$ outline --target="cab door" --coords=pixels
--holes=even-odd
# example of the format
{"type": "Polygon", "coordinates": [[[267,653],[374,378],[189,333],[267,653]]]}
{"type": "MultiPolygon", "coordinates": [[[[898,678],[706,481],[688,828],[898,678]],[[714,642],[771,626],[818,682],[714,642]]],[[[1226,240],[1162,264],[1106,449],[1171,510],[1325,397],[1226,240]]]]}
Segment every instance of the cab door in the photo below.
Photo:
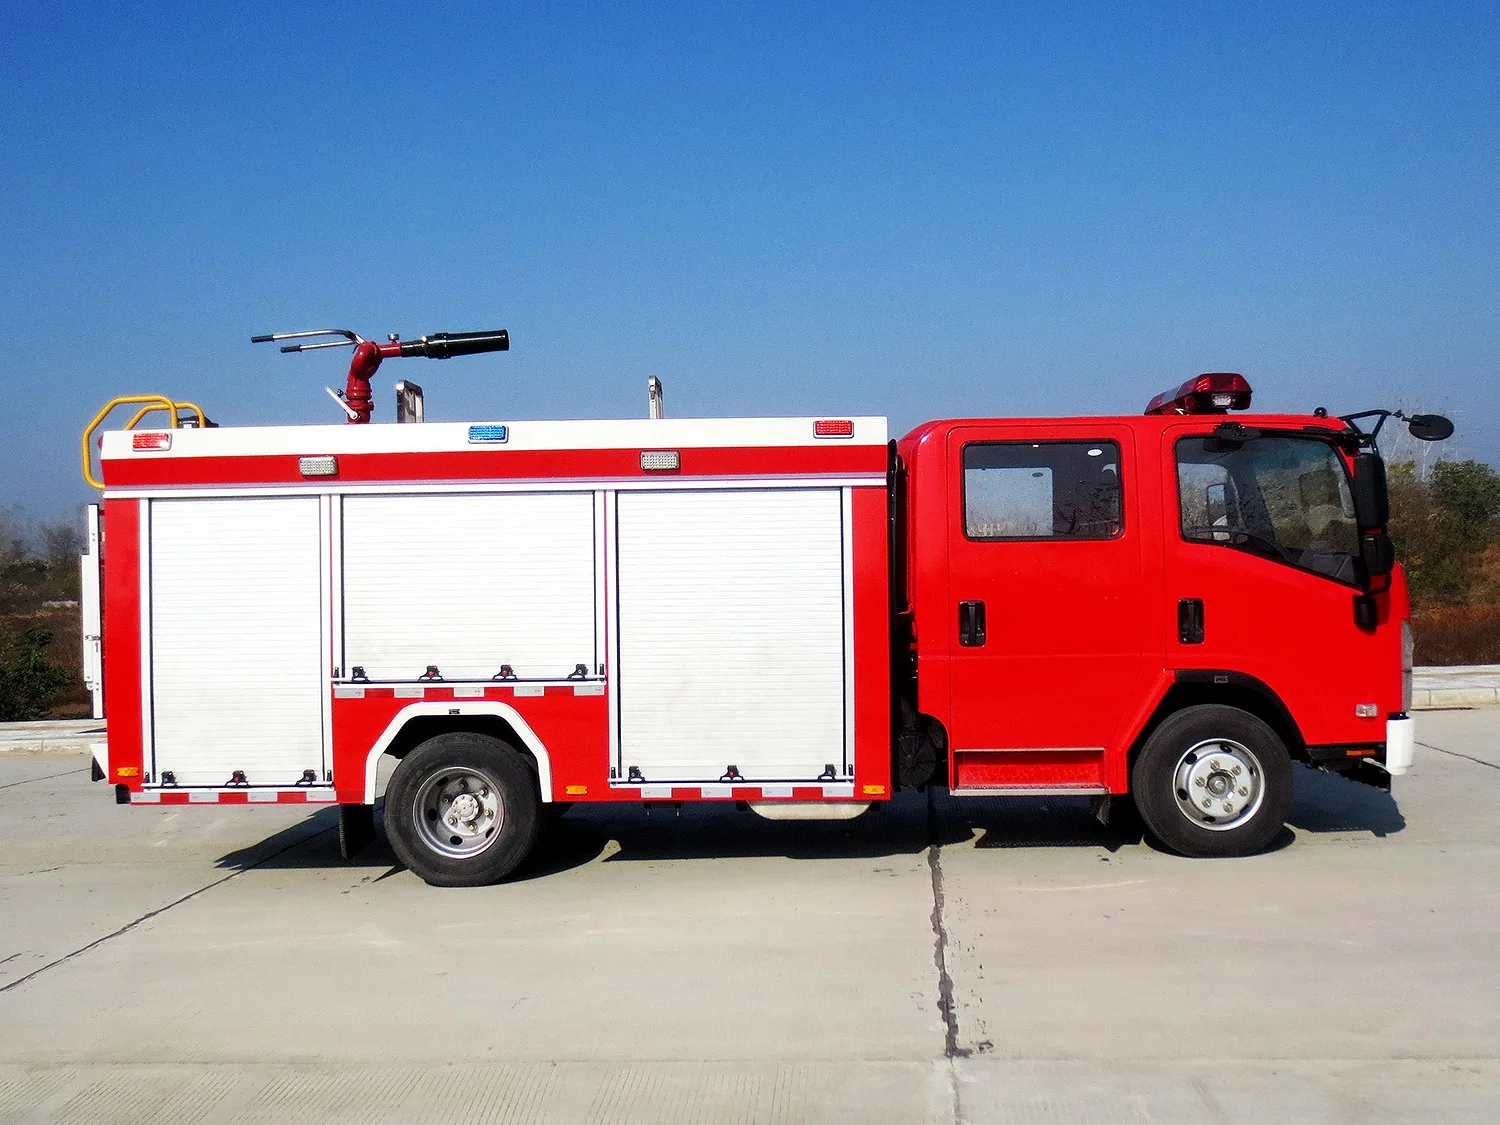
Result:
{"type": "MultiPolygon", "coordinates": [[[[1041,770],[1030,782],[1045,785],[1050,763],[1058,763],[1058,777],[1080,776],[1067,767],[1072,753],[1099,762],[1122,728],[1142,685],[1146,624],[1153,621],[1151,592],[1143,591],[1139,499],[1133,436],[1129,427],[1100,420],[1046,424],[987,423],[954,428],[949,434],[949,644],[951,675],[950,741],[955,752],[1049,751],[1033,758],[1041,770]]],[[[994,761],[1019,762],[1021,758],[996,754],[994,761]]]]}

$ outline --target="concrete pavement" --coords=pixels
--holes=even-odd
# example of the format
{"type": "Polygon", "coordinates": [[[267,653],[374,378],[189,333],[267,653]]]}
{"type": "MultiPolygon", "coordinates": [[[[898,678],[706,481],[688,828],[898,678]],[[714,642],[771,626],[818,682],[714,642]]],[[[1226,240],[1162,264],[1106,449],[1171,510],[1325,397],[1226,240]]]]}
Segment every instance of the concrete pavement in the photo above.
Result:
{"type": "Polygon", "coordinates": [[[1418,763],[1391,796],[1301,768],[1288,830],[1274,852],[1247,860],[1193,861],[1162,854],[1125,831],[1100,829],[1082,801],[970,800],[905,793],[888,809],[845,824],[772,823],[720,808],[647,815],[639,808],[574,808],[517,881],[475,891],[434,891],[397,866],[382,839],[350,866],[338,861],[330,810],[115,807],[106,785],[90,785],[83,755],[19,751],[0,756],[0,1122],[45,1121],[1002,1122],[1492,1121],[1500,1118],[1500,830],[1500,711],[1478,709],[1420,715],[1418,763]]]}

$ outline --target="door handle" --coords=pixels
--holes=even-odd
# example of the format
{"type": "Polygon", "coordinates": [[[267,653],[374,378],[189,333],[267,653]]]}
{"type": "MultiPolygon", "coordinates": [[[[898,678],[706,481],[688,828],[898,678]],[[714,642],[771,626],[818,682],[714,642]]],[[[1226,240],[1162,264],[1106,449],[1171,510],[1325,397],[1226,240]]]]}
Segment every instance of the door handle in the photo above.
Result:
{"type": "Polygon", "coordinates": [[[964,601],[959,603],[959,637],[960,645],[968,647],[983,646],[986,642],[986,624],[985,603],[981,601],[964,601]]]}
{"type": "Polygon", "coordinates": [[[1204,600],[1197,598],[1181,598],[1178,603],[1178,622],[1179,642],[1183,644],[1203,644],[1205,637],[1204,600]]]}

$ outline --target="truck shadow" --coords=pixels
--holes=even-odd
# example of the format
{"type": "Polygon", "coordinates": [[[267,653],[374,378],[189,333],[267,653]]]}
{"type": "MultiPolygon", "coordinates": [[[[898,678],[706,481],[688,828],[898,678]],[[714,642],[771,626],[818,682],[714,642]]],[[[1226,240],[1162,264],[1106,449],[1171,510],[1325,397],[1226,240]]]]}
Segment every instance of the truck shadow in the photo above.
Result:
{"type": "Polygon", "coordinates": [[[540,878],[592,862],[628,862],[757,857],[779,857],[805,860],[918,856],[932,845],[995,848],[1058,847],[1101,847],[1111,852],[1142,841],[1142,829],[1133,818],[1122,817],[1106,828],[1093,817],[1087,800],[1063,798],[1057,800],[957,798],[938,793],[901,792],[892,801],[848,822],[768,821],[725,805],[694,805],[648,812],[637,806],[576,806],[544,839],[537,852],[511,879],[540,878]]]}
{"type": "MultiPolygon", "coordinates": [[[[955,798],[943,793],[901,792],[887,804],[849,821],[770,821],[726,804],[687,804],[683,806],[575,805],[563,819],[547,827],[533,854],[509,881],[541,878],[598,862],[637,862],[774,857],[803,860],[879,858],[922,853],[935,842],[944,847],[968,845],[981,849],[1100,848],[1112,854],[1125,847],[1150,844],[1129,802],[1116,802],[1108,826],[1097,821],[1086,798],[955,798]]],[[[1295,841],[1295,829],[1315,833],[1366,832],[1379,838],[1402,831],[1407,824],[1391,794],[1320,771],[1298,768],[1288,824],[1269,849],[1278,850],[1295,841]]],[[[343,868],[380,871],[382,879],[403,869],[386,840],[377,805],[377,832],[374,840],[347,863],[338,856],[338,810],[329,807],[250,846],[227,853],[215,865],[224,870],[343,868]]]]}
{"type": "Polygon", "coordinates": [[[849,821],[771,821],[728,804],[686,804],[680,809],[634,805],[577,805],[546,832],[535,854],[510,878],[518,880],[545,876],[593,862],[627,862],[776,857],[799,859],[878,858],[921,853],[930,844],[927,804],[923,793],[906,793],[849,821]]]}
{"type": "Polygon", "coordinates": [[[1107,826],[1094,816],[1089,799],[1073,797],[1027,798],[1023,797],[945,799],[943,814],[962,826],[964,839],[972,838],[974,848],[1099,847],[1113,853],[1126,846],[1142,844],[1145,830],[1129,801],[1115,801],[1107,826]]]}
{"type": "Polygon", "coordinates": [[[1366,832],[1376,837],[1383,837],[1405,830],[1407,823],[1392,795],[1367,785],[1315,769],[1303,767],[1295,770],[1295,793],[1287,819],[1290,826],[1314,833],[1366,832]]]}
{"type": "Polygon", "coordinates": [[[327,866],[331,855],[333,862],[339,862],[337,833],[339,822],[338,807],[329,806],[255,843],[226,853],[218,858],[215,865],[219,870],[244,871],[254,868],[281,869],[327,866]]]}

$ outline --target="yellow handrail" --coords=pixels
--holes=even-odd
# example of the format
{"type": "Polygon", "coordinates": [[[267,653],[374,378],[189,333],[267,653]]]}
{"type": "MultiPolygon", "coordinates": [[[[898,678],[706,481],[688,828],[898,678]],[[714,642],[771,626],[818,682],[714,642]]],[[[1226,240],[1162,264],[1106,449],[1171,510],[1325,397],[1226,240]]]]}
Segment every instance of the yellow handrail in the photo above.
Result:
{"type": "MultiPolygon", "coordinates": [[[[113,410],[122,405],[148,403],[153,404],[149,408],[138,411],[125,428],[130,429],[146,414],[155,409],[165,409],[169,414],[172,428],[179,428],[178,405],[172,399],[161,395],[134,395],[116,397],[108,402],[95,416],[83,433],[81,443],[83,474],[87,484],[102,491],[106,485],[93,475],[90,443],[93,433],[113,410]]],[[[204,417],[200,408],[184,402],[183,407],[190,407],[197,412],[201,423],[204,417]]]]}
{"type": "MultiPolygon", "coordinates": [[[[160,403],[143,405],[122,428],[126,430],[134,429],[145,416],[157,410],[166,409],[160,403]]],[[[191,402],[180,401],[175,403],[176,410],[181,411],[186,409],[194,412],[198,419],[197,426],[203,429],[207,423],[206,416],[200,406],[191,402]]]]}

